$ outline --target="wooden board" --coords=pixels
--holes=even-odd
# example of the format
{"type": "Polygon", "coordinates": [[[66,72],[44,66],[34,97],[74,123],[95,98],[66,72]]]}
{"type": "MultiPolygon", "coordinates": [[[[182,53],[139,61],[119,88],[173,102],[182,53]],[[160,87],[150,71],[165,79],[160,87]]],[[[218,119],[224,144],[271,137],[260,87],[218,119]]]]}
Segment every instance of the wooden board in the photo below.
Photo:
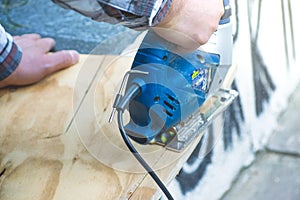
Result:
{"type": "MultiPolygon", "coordinates": [[[[103,199],[157,199],[161,196],[161,192],[156,185],[126,148],[121,138],[115,120],[112,124],[108,123],[112,100],[119,87],[122,77],[131,65],[133,56],[112,56],[80,55],[80,61],[77,65],[57,73],[34,85],[26,87],[4,89],[0,90],[0,199],[41,199],[84,200],[103,199]]],[[[183,153],[175,153],[158,146],[144,145],[135,145],[142,154],[166,184],[172,181],[188,158],[201,138],[201,134],[183,153]]]]}

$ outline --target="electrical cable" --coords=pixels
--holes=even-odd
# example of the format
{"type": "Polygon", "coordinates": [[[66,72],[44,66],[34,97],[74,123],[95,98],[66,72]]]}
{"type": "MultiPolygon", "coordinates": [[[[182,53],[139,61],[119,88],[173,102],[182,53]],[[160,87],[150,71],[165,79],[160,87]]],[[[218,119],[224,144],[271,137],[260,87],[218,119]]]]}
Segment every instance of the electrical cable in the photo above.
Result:
{"type": "Polygon", "coordinates": [[[153,179],[169,200],[173,200],[174,199],[164,184],[156,174],[153,170],[142,157],[139,153],[135,148],[129,139],[127,134],[124,128],[123,121],[123,117],[122,117],[124,110],[126,106],[134,97],[138,95],[140,91],[140,87],[137,85],[132,85],[127,91],[122,99],[121,99],[116,107],[118,113],[117,118],[119,129],[122,137],[126,145],[131,152],[138,161],[144,168],[153,179]]]}

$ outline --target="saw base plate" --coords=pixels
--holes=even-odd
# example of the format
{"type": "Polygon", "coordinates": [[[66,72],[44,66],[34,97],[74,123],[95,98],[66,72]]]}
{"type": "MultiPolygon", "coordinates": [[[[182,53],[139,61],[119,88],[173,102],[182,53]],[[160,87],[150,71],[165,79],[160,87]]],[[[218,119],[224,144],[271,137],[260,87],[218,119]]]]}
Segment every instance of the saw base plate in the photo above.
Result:
{"type": "Polygon", "coordinates": [[[233,101],[239,94],[234,90],[219,89],[217,92],[207,99],[201,107],[187,119],[184,121],[179,123],[166,131],[159,134],[151,143],[160,145],[164,146],[168,149],[173,151],[180,152],[183,150],[198,136],[211,124],[214,119],[226,110],[226,109],[233,101]]]}

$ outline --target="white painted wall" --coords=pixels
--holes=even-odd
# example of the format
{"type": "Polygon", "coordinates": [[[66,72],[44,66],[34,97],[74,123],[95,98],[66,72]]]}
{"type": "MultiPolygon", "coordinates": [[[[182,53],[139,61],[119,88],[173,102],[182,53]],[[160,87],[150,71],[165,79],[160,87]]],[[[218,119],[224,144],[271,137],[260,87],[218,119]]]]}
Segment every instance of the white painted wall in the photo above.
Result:
{"type": "MultiPolygon", "coordinates": [[[[258,117],[255,112],[255,98],[253,76],[253,71],[250,46],[250,38],[248,18],[251,14],[248,11],[248,3],[253,1],[252,14],[252,28],[255,32],[258,0],[238,1],[239,19],[239,35],[234,47],[233,56],[233,63],[238,63],[238,69],[236,79],[244,112],[245,118],[241,137],[235,136],[233,146],[230,150],[224,151],[222,139],[219,133],[214,133],[215,140],[213,157],[212,162],[208,167],[204,176],[194,190],[183,196],[177,181],[173,181],[169,187],[176,199],[197,199],[208,200],[219,199],[230,187],[232,182],[244,166],[248,166],[255,158],[255,152],[264,148],[272,131],[277,128],[277,119],[280,114],[286,107],[290,96],[299,82],[300,74],[300,70],[299,61],[294,60],[291,55],[292,50],[291,31],[287,30],[288,40],[288,61],[286,58],[284,32],[283,26],[281,1],[277,0],[266,0],[262,1],[260,27],[258,43],[261,54],[273,81],[276,86],[276,90],[272,93],[269,103],[265,103],[263,113],[258,117]],[[289,66],[286,65],[289,61],[289,66]]],[[[300,5],[299,0],[291,0],[294,31],[296,50],[296,59],[300,59],[300,37],[300,24],[296,22],[300,17],[297,9],[300,5]]],[[[187,164],[183,167],[185,171],[193,170],[193,166],[187,164]]],[[[288,10],[285,8],[286,16],[286,20],[288,20],[288,10]]],[[[202,160],[200,155],[199,157],[198,165],[202,160]]]]}

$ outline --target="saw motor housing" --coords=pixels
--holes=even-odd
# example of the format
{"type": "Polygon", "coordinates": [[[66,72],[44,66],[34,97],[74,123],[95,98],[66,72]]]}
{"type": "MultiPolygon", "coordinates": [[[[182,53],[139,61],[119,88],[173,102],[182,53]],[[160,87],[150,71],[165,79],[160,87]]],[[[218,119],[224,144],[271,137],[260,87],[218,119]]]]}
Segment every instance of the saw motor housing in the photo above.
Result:
{"type": "Polygon", "coordinates": [[[132,85],[137,85],[140,89],[139,94],[129,101],[128,109],[130,116],[130,122],[124,126],[128,136],[138,143],[143,144],[155,143],[164,145],[173,150],[180,151],[186,147],[198,134],[206,128],[217,115],[221,113],[230,105],[237,95],[235,91],[221,89],[222,84],[231,65],[232,43],[232,32],[229,18],[230,14],[226,13],[220,22],[220,27],[212,37],[213,45],[209,47],[207,51],[197,49],[191,53],[179,53],[175,51],[176,46],[160,37],[153,29],[149,30],[142,42],[135,56],[131,70],[143,73],[129,73],[125,93],[129,90],[132,85]],[[210,102],[209,109],[202,109],[203,105],[209,100],[210,102]]]}
{"type": "Polygon", "coordinates": [[[130,74],[127,84],[127,89],[132,84],[140,85],[141,93],[129,103],[130,122],[124,127],[129,136],[139,143],[144,144],[151,142],[158,134],[169,129],[174,125],[186,119],[193,113],[199,109],[206,99],[210,83],[215,73],[220,61],[219,55],[196,50],[192,53],[184,55],[179,55],[167,49],[163,44],[165,41],[153,32],[149,31],[142,43],[136,55],[131,69],[140,71],[147,72],[147,75],[138,73],[134,73],[130,74]]]}

